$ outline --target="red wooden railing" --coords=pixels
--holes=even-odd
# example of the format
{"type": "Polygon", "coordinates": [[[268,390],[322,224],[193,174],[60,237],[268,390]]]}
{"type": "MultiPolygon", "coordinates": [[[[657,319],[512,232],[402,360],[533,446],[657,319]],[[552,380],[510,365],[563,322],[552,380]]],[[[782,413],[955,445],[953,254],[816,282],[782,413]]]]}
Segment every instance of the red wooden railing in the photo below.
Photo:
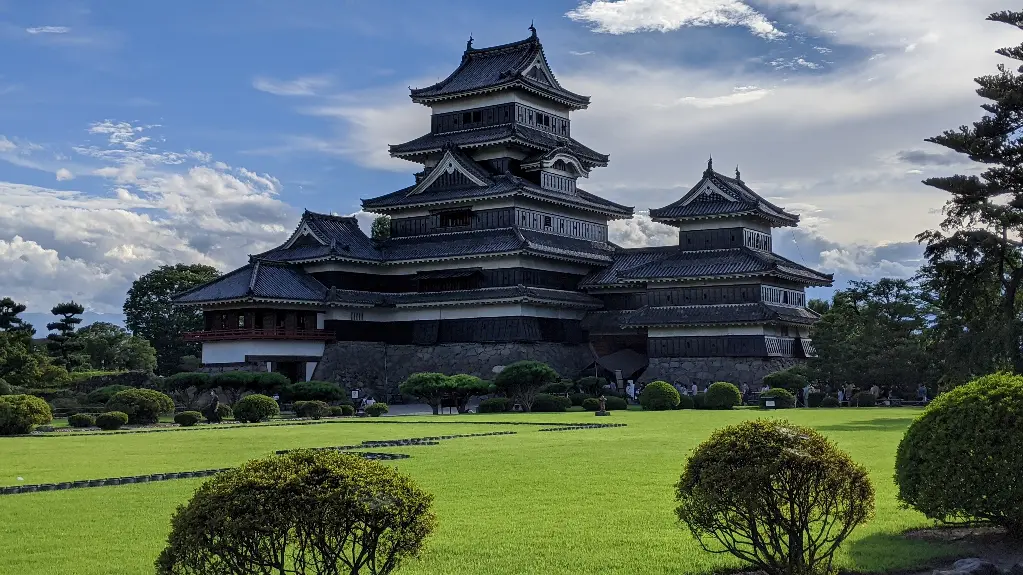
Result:
{"type": "Polygon", "coordinates": [[[243,328],[241,329],[207,330],[207,331],[188,332],[182,335],[186,341],[214,341],[237,340],[257,340],[261,339],[326,341],[334,338],[334,334],[325,330],[311,329],[286,329],[282,328],[260,329],[253,329],[243,328]]]}

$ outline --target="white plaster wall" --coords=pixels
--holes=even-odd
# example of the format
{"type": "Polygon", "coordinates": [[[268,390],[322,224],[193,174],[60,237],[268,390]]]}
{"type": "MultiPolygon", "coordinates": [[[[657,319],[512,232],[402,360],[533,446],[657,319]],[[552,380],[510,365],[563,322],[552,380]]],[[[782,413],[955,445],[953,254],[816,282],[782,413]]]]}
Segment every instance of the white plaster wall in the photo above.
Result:
{"type": "Polygon", "coordinates": [[[342,309],[332,309],[327,312],[326,319],[348,321],[353,319],[353,313],[361,315],[361,321],[383,322],[398,321],[461,319],[483,317],[515,317],[522,316],[580,320],[586,312],[582,310],[564,309],[541,306],[517,304],[496,304],[492,305],[467,305],[417,309],[398,308],[388,309],[375,308],[355,311],[342,309]]]}
{"type": "Polygon", "coordinates": [[[229,341],[207,342],[203,343],[202,354],[202,360],[204,364],[236,363],[244,362],[246,355],[275,356],[322,356],[325,343],[316,341],[287,341],[265,340],[252,340],[250,341],[229,341]]]}
{"type": "Polygon", "coordinates": [[[312,380],[315,369],[319,362],[306,362],[305,373],[305,381],[309,381],[312,380]]]}
{"type": "Polygon", "coordinates": [[[648,329],[648,337],[675,337],[708,336],[751,335],[765,335],[764,325],[754,325],[752,326],[712,326],[690,327],[652,327],[648,329]]]}

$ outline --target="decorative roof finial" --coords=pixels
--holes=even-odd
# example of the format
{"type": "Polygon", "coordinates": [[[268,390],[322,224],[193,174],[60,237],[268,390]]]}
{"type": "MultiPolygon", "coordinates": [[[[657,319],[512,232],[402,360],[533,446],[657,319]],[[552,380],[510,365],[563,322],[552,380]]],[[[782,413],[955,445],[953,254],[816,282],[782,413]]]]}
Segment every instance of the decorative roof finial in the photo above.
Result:
{"type": "Polygon", "coordinates": [[[474,39],[471,33],[470,36],[467,42],[466,50],[472,50],[473,48],[472,44],[474,40],[474,39]]]}
{"type": "Polygon", "coordinates": [[[735,174],[735,178],[736,180],[741,182],[741,175],[738,164],[736,167],[735,174]]]}
{"type": "Polygon", "coordinates": [[[531,23],[529,28],[528,28],[531,32],[531,37],[536,39],[537,35],[537,31],[534,25],[534,23],[533,19],[531,19],[531,23]]]}
{"type": "Polygon", "coordinates": [[[708,174],[713,172],[713,159],[711,155],[708,160],[707,169],[706,171],[708,174]]]}

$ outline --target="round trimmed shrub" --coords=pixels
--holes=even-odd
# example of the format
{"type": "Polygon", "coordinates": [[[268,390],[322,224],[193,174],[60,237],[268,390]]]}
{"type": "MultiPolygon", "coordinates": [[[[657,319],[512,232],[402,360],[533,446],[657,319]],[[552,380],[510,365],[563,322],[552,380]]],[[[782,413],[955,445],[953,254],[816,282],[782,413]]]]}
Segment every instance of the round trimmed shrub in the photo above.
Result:
{"type": "Polygon", "coordinates": [[[52,412],[50,406],[43,399],[30,395],[2,395],[0,399],[0,435],[18,435],[30,433],[35,425],[44,425],[52,422],[52,412]]]}
{"type": "Polygon", "coordinates": [[[217,407],[217,413],[221,420],[229,419],[234,417],[233,411],[230,405],[220,403],[217,407]]]}
{"type": "Polygon", "coordinates": [[[257,394],[251,394],[240,399],[233,407],[233,412],[235,419],[241,422],[256,423],[276,417],[280,415],[280,409],[278,403],[272,398],[265,395],[257,394]]]}
{"type": "Polygon", "coordinates": [[[811,392],[807,397],[806,401],[808,407],[813,408],[821,407],[823,401],[827,396],[827,394],[823,392],[811,392]]]}
{"type": "Polygon", "coordinates": [[[298,417],[307,418],[318,420],[330,414],[330,408],[324,401],[299,401],[294,404],[294,411],[298,417]]]}
{"type": "Polygon", "coordinates": [[[97,415],[95,422],[97,427],[104,430],[115,430],[119,429],[124,425],[128,423],[129,418],[126,413],[117,411],[111,411],[97,415]]]}
{"type": "Polygon", "coordinates": [[[571,405],[571,400],[566,397],[547,394],[538,394],[535,398],[530,412],[537,412],[546,413],[557,412],[565,412],[571,405]]]}
{"type": "Polygon", "coordinates": [[[573,406],[582,406],[585,400],[591,398],[595,398],[594,396],[588,393],[573,393],[568,396],[573,406]]]}
{"type": "Polygon", "coordinates": [[[118,384],[114,384],[98,388],[88,393],[86,397],[86,402],[91,405],[106,405],[114,395],[122,391],[133,389],[130,386],[118,384]]]}
{"type": "Polygon", "coordinates": [[[656,381],[647,385],[643,390],[640,395],[639,401],[644,410],[657,411],[674,409],[680,403],[680,395],[676,389],[666,382],[662,381],[656,381]]]}
{"type": "Polygon", "coordinates": [[[202,421],[203,417],[201,413],[196,411],[185,411],[175,415],[174,422],[183,427],[191,427],[202,421]]]}
{"type": "Polygon", "coordinates": [[[1023,467],[1023,376],[1000,373],[982,377],[938,396],[910,426],[900,444],[896,456],[896,479],[900,500],[933,519],[946,522],[983,521],[1004,527],[1017,537],[1023,537],[1023,483],[1020,479],[1020,471],[1023,467]]]}
{"type": "Polygon", "coordinates": [[[772,389],[777,388],[782,388],[794,393],[808,385],[810,381],[808,375],[806,365],[798,365],[766,375],[763,379],[763,383],[772,389]]]}
{"type": "Polygon", "coordinates": [[[96,422],[95,417],[89,414],[80,413],[72,415],[67,418],[69,426],[75,428],[86,428],[95,426],[96,422]]]}
{"type": "Polygon", "coordinates": [[[695,409],[695,404],[694,399],[688,395],[680,395],[680,402],[676,409],[695,409]]]}
{"type": "Polygon", "coordinates": [[[600,408],[600,403],[599,399],[590,397],[582,401],[581,407],[586,411],[598,411],[600,408]]]}
{"type": "Polygon", "coordinates": [[[826,408],[836,408],[840,407],[840,403],[837,397],[833,396],[828,396],[822,399],[819,407],[826,408]]]}
{"type": "Polygon", "coordinates": [[[366,408],[365,412],[372,417],[378,417],[389,412],[389,407],[386,403],[376,402],[366,408]]]}
{"type": "Polygon", "coordinates": [[[245,463],[239,468],[219,473],[199,487],[187,505],[179,506],[172,519],[172,529],[165,547],[156,562],[156,575],[226,572],[222,568],[229,564],[231,573],[289,573],[311,575],[318,573],[372,573],[386,575],[398,569],[405,560],[417,557],[437,521],[432,509],[433,498],[412,480],[391,467],[348,454],[331,451],[300,451],[245,463]]]}
{"type": "Polygon", "coordinates": [[[340,405],[341,409],[341,416],[354,416],[355,412],[354,406],[349,404],[340,405]]]}
{"type": "Polygon", "coordinates": [[[554,394],[564,394],[568,392],[574,384],[571,380],[562,380],[542,386],[538,391],[541,393],[554,394]]]}
{"type": "Polygon", "coordinates": [[[478,411],[480,413],[501,413],[510,411],[512,407],[512,403],[508,398],[500,397],[485,399],[479,404],[478,411]]]}
{"type": "Polygon", "coordinates": [[[834,552],[855,527],[866,522],[873,515],[874,493],[867,471],[815,430],[797,426],[783,420],[759,419],[724,428],[717,431],[693,452],[676,487],[677,515],[705,550],[719,552],[722,548],[769,575],[806,575],[831,573],[834,552]]]}
{"type": "Polygon", "coordinates": [[[328,408],[329,416],[334,417],[339,417],[345,415],[344,411],[343,406],[331,406],[328,408]]]}
{"type": "Polygon", "coordinates": [[[855,394],[852,399],[851,404],[854,407],[875,407],[877,403],[877,399],[873,394],[868,391],[864,391],[855,394]]]}
{"type": "Polygon", "coordinates": [[[779,409],[795,408],[796,404],[796,397],[790,392],[782,388],[773,388],[760,395],[760,405],[763,409],[767,407],[766,400],[773,399],[775,403],[774,408],[779,409]]]}
{"type": "Polygon", "coordinates": [[[347,393],[341,386],[335,383],[320,381],[305,381],[284,386],[281,390],[281,394],[282,400],[289,402],[308,401],[321,401],[326,403],[339,401],[347,398],[347,393]]]}
{"type": "Polygon", "coordinates": [[[742,401],[742,397],[738,388],[733,384],[726,382],[717,382],[710,385],[706,393],[705,403],[706,409],[729,410],[736,406],[741,405],[742,401]]]}
{"type": "Polygon", "coordinates": [[[158,422],[161,415],[173,413],[175,405],[172,399],[167,395],[157,391],[148,389],[127,389],[115,393],[108,402],[106,406],[107,411],[118,411],[128,414],[128,424],[139,425],[154,424],[158,422]]]}
{"type": "Polygon", "coordinates": [[[608,411],[613,411],[628,410],[628,404],[625,399],[617,396],[605,395],[605,409],[608,411]]]}

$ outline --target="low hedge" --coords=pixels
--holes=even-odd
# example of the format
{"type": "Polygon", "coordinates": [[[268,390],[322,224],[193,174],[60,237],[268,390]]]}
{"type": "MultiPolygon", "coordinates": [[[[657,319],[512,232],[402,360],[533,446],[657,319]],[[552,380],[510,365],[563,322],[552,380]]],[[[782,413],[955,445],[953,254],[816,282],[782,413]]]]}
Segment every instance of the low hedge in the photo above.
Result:
{"type": "Polygon", "coordinates": [[[684,395],[680,394],[680,400],[679,404],[676,409],[695,409],[695,403],[693,397],[688,395],[684,395]]]}
{"type": "Polygon", "coordinates": [[[175,415],[174,422],[183,427],[190,427],[195,425],[200,422],[203,418],[202,414],[196,411],[185,411],[175,415]]]}
{"type": "Polygon", "coordinates": [[[835,408],[840,407],[840,403],[837,397],[833,396],[827,396],[820,402],[820,407],[825,408],[835,408]]]}
{"type": "Polygon", "coordinates": [[[330,407],[323,401],[312,400],[308,401],[296,401],[293,406],[296,416],[304,418],[311,418],[317,420],[323,417],[330,415],[330,407]]]}
{"type": "Polygon", "coordinates": [[[700,410],[707,409],[705,402],[706,398],[706,392],[698,392],[697,394],[691,397],[693,404],[693,409],[700,410]]]}
{"type": "Polygon", "coordinates": [[[774,400],[775,404],[774,409],[783,409],[794,408],[796,405],[796,397],[790,392],[782,388],[773,388],[760,395],[760,404],[761,408],[767,408],[767,400],[774,400]]]}
{"type": "Polygon", "coordinates": [[[344,404],[340,406],[341,410],[341,416],[351,416],[355,414],[355,410],[353,405],[349,404],[344,404]]]}
{"type": "Polygon", "coordinates": [[[480,403],[478,409],[478,413],[501,413],[510,411],[512,408],[512,403],[509,398],[499,397],[495,397],[484,400],[480,403]]]}
{"type": "Polygon", "coordinates": [[[864,391],[855,394],[852,398],[851,402],[851,406],[856,407],[875,407],[877,403],[877,399],[873,394],[868,391],[864,391]]]}
{"type": "Polygon", "coordinates": [[[328,408],[329,416],[334,417],[339,417],[345,415],[344,411],[342,406],[331,406],[328,408]]]}
{"type": "Polygon", "coordinates": [[[377,402],[365,408],[365,412],[369,415],[373,417],[378,417],[382,415],[389,412],[389,406],[385,403],[377,402]]]}
{"type": "Polygon", "coordinates": [[[114,395],[122,391],[132,389],[130,386],[118,384],[114,384],[98,388],[88,393],[85,400],[90,404],[97,405],[106,405],[114,395]]]}
{"type": "Polygon", "coordinates": [[[537,412],[547,413],[556,412],[565,412],[568,408],[572,406],[570,399],[566,397],[548,394],[538,394],[534,400],[530,412],[537,412]]]}
{"type": "Polygon", "coordinates": [[[95,426],[96,422],[95,417],[89,414],[79,413],[70,416],[67,418],[69,426],[75,428],[86,428],[95,426]]]}
{"type": "Polygon", "coordinates": [[[605,409],[608,411],[613,411],[628,410],[628,403],[623,397],[605,395],[605,409]]]}
{"type": "Polygon", "coordinates": [[[598,398],[589,397],[582,401],[581,407],[586,411],[598,411],[600,408],[600,402],[598,398]]]}
{"type": "Polygon", "coordinates": [[[569,394],[569,398],[573,406],[582,406],[584,401],[587,399],[596,399],[594,396],[588,393],[573,393],[569,394]]]}
{"type": "Polygon", "coordinates": [[[256,423],[267,420],[280,415],[280,408],[276,401],[272,398],[265,395],[257,394],[251,394],[240,399],[233,408],[234,418],[241,422],[256,423]]]}
{"type": "Polygon", "coordinates": [[[129,418],[126,413],[117,411],[110,411],[98,415],[95,422],[97,427],[104,430],[116,430],[128,423],[129,418]]]}
{"type": "Polygon", "coordinates": [[[823,401],[827,396],[827,394],[822,392],[811,392],[807,397],[806,401],[808,407],[813,408],[821,407],[823,401]]]}

